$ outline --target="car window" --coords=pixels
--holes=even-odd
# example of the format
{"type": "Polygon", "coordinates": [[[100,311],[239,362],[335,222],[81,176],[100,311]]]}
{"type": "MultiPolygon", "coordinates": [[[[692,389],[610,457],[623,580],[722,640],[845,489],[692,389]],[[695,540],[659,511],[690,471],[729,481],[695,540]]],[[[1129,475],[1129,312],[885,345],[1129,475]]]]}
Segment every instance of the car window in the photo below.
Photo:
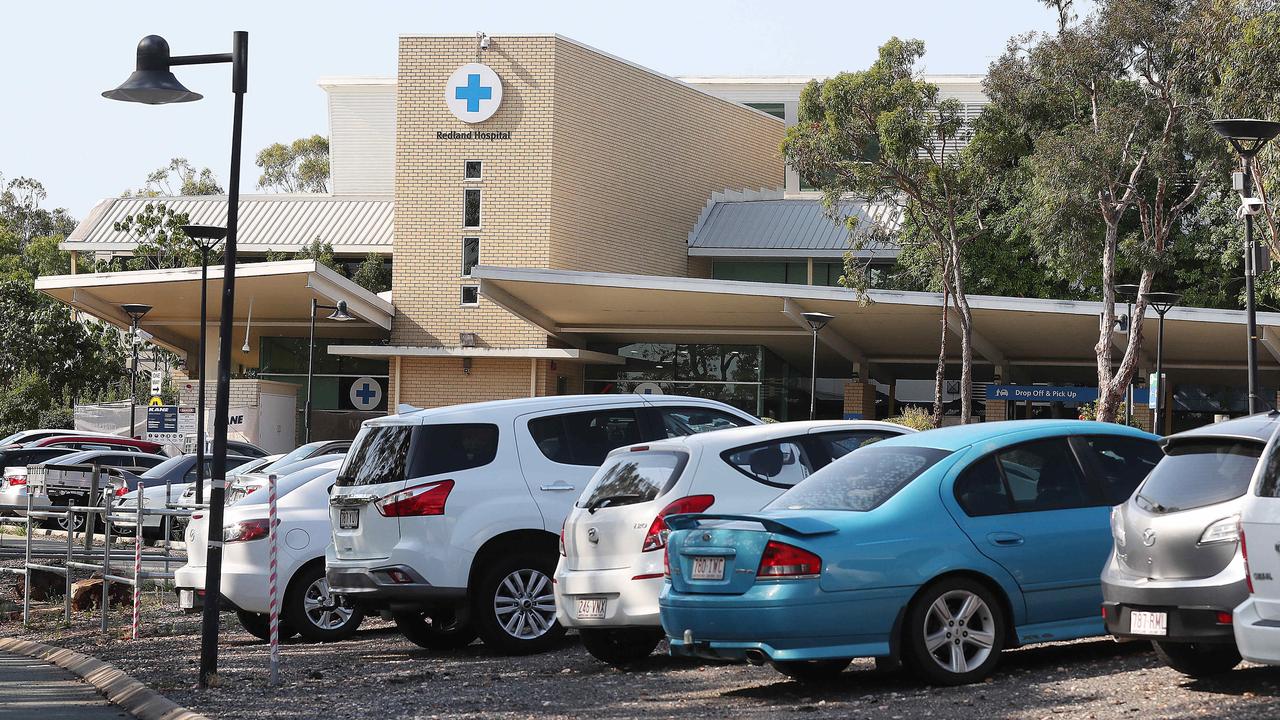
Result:
{"type": "Polygon", "coordinates": [[[652,451],[648,452],[629,452],[608,458],[592,478],[576,506],[584,508],[627,505],[651,501],[668,491],[675,483],[688,458],[685,453],[652,451]]]}
{"type": "Polygon", "coordinates": [[[723,460],[748,478],[769,486],[787,488],[793,486],[811,475],[816,468],[816,463],[797,438],[784,438],[728,450],[720,454],[723,460]]]}
{"type": "Polygon", "coordinates": [[[869,511],[884,503],[921,474],[948,455],[949,451],[932,448],[905,446],[884,446],[872,445],[858,450],[816,472],[804,482],[788,490],[768,505],[766,509],[869,511]]]}
{"type": "Polygon", "coordinates": [[[423,425],[415,427],[412,448],[412,456],[408,477],[423,477],[477,468],[490,464],[496,457],[499,441],[499,428],[493,424],[473,423],[469,424],[451,424],[423,425]]]}
{"type": "Polygon", "coordinates": [[[709,431],[745,426],[753,424],[740,417],[717,409],[698,407],[658,407],[667,437],[682,437],[709,431]]]}
{"type": "Polygon", "coordinates": [[[1092,456],[1101,472],[1100,480],[1108,503],[1112,505],[1123,503],[1131,496],[1137,487],[1150,473],[1163,457],[1158,445],[1153,441],[1136,438],[1109,436],[1084,437],[1085,443],[1092,452],[1092,456]]]}
{"type": "Polygon", "coordinates": [[[859,448],[898,434],[882,430],[842,430],[827,432],[815,433],[811,436],[819,441],[832,460],[838,459],[859,448]]]}
{"type": "Polygon", "coordinates": [[[409,425],[364,426],[354,441],[352,450],[347,453],[337,476],[336,485],[345,486],[375,485],[405,480],[412,429],[409,425]]]}
{"type": "Polygon", "coordinates": [[[557,463],[591,466],[599,466],[611,450],[626,445],[637,443],[642,440],[636,411],[633,407],[549,416],[533,419],[528,422],[529,431],[540,451],[549,459],[557,463]]]}
{"type": "Polygon", "coordinates": [[[1029,512],[1093,506],[1099,504],[1086,485],[1084,477],[1065,438],[1053,438],[1024,443],[996,453],[996,458],[1003,472],[1006,488],[1012,503],[1012,512],[1029,512]]]}
{"type": "Polygon", "coordinates": [[[1169,443],[1164,450],[1165,455],[1142,484],[1134,496],[1135,503],[1151,512],[1162,513],[1196,508],[1223,502],[1239,497],[1245,493],[1264,446],[1258,440],[1210,439],[1177,441],[1169,443]]]}
{"type": "Polygon", "coordinates": [[[954,486],[954,494],[962,509],[970,516],[984,516],[1008,513],[1012,511],[1012,505],[1001,472],[994,455],[986,455],[966,468],[957,479],[954,486]]]}

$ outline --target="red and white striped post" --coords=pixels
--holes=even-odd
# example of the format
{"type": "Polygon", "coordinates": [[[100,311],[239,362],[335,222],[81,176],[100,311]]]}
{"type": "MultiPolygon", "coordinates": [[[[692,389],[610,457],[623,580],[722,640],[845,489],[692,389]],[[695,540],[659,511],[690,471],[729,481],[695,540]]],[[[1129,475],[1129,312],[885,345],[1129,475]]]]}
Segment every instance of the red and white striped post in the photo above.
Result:
{"type": "Polygon", "coordinates": [[[278,544],[277,525],[277,475],[271,474],[268,479],[268,529],[269,573],[269,632],[270,654],[270,684],[274,686],[279,684],[279,621],[280,605],[278,587],[277,549],[278,544]]]}
{"type": "Polygon", "coordinates": [[[132,639],[136,640],[139,636],[141,589],[141,552],[143,540],[143,518],[142,511],[143,507],[144,483],[140,481],[136,486],[136,513],[134,568],[133,598],[132,613],[132,639]]]}

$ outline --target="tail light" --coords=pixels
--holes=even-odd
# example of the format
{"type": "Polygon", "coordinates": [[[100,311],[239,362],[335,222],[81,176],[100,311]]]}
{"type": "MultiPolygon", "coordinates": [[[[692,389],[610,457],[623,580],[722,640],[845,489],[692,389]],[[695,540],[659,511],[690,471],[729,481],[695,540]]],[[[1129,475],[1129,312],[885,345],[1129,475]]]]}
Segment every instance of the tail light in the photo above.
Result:
{"type": "Polygon", "coordinates": [[[1218,611],[1216,614],[1216,623],[1220,625],[1232,625],[1232,613],[1225,611],[1218,611]]]}
{"type": "Polygon", "coordinates": [[[12,475],[14,476],[6,476],[5,479],[6,483],[10,486],[24,486],[27,484],[27,480],[26,476],[12,475]]]}
{"type": "Polygon", "coordinates": [[[269,519],[257,519],[237,522],[236,524],[224,527],[223,531],[224,535],[223,543],[244,542],[264,538],[269,534],[269,519]]]}
{"type": "Polygon", "coordinates": [[[127,494],[129,491],[126,485],[121,485],[116,487],[113,493],[116,497],[121,497],[127,494]]]}
{"type": "Polygon", "coordinates": [[[567,557],[565,542],[565,523],[567,523],[567,517],[566,520],[562,522],[562,526],[559,537],[559,554],[562,556],[567,557]]]}
{"type": "Polygon", "coordinates": [[[770,540],[765,547],[760,565],[757,572],[757,578],[804,577],[814,577],[820,575],[822,562],[820,557],[808,551],[780,542],[770,540]]]}
{"type": "Polygon", "coordinates": [[[642,551],[659,550],[665,548],[669,531],[665,522],[665,517],[669,515],[704,512],[714,503],[715,499],[713,495],[696,495],[679,498],[661,510],[652,522],[643,542],[642,551]]]}
{"type": "Polygon", "coordinates": [[[669,557],[669,553],[664,551],[663,553],[664,565],[664,569],[663,576],[668,579],[671,577],[671,573],[669,557]]]}
{"type": "Polygon", "coordinates": [[[454,485],[452,479],[419,485],[389,494],[378,500],[374,504],[379,513],[385,517],[427,516],[444,514],[446,500],[454,485]]]}
{"type": "Polygon", "coordinates": [[[1254,589],[1252,581],[1252,576],[1249,568],[1247,547],[1244,529],[1242,520],[1238,524],[1240,547],[1243,560],[1246,578],[1247,589],[1250,595],[1254,594],[1254,589]]]}

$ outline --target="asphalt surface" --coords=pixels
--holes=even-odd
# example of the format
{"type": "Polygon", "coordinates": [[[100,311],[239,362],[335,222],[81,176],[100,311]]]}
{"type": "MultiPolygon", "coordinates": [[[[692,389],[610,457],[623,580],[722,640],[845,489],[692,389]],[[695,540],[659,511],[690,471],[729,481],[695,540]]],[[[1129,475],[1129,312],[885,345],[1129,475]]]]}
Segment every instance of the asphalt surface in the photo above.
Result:
{"type": "Polygon", "coordinates": [[[130,716],[122,710],[111,704],[91,686],[69,672],[40,660],[0,651],[0,719],[8,720],[117,720],[130,716]]]}

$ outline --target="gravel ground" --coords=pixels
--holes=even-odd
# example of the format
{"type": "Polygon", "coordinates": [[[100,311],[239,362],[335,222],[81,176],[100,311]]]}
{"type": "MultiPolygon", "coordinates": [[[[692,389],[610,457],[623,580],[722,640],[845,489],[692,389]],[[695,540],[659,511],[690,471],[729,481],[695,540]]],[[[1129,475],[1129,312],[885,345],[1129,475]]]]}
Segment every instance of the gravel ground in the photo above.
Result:
{"type": "MultiPolygon", "coordinates": [[[[179,613],[169,595],[147,594],[144,638],[127,640],[128,615],[117,610],[109,637],[97,634],[97,616],[78,615],[69,627],[62,624],[60,613],[44,612],[28,632],[15,622],[0,626],[0,635],[21,636],[79,650],[107,660],[181,704],[218,719],[380,718],[386,720],[483,717],[526,718],[732,717],[736,719],[787,716],[825,718],[1233,718],[1280,717],[1280,669],[1244,665],[1221,679],[1192,681],[1159,664],[1146,644],[1096,640],[1037,646],[1006,652],[997,676],[984,684],[958,688],[929,688],[906,673],[879,674],[869,661],[858,661],[834,683],[817,688],[801,686],[765,667],[703,664],[656,655],[634,671],[617,671],[593,660],[571,635],[558,650],[538,656],[511,658],[493,656],[479,644],[451,653],[425,651],[401,638],[387,622],[370,620],[353,639],[332,645],[283,644],[281,688],[267,686],[268,647],[242,631],[232,615],[223,615],[219,689],[193,690],[199,653],[198,617],[179,613]]],[[[6,580],[0,597],[12,600],[11,583],[6,580]]]]}

